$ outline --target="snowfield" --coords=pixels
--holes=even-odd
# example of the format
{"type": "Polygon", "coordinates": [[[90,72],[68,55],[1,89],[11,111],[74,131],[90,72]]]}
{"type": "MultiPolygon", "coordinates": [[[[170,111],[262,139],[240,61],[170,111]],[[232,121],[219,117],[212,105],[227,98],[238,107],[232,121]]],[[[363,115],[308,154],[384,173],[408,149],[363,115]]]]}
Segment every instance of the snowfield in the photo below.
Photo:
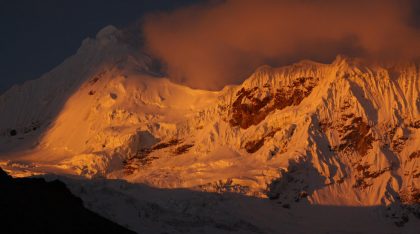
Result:
{"type": "Polygon", "coordinates": [[[329,65],[306,60],[289,66],[278,68],[262,66],[240,85],[228,86],[219,91],[196,90],[170,81],[156,70],[153,59],[122,39],[124,33],[111,25],[98,32],[96,39],[86,39],[77,53],[39,79],[14,87],[0,96],[0,166],[14,176],[39,176],[62,179],[75,194],[83,199],[87,207],[120,224],[141,233],[417,233],[420,222],[420,68],[416,62],[381,64],[360,59],[339,56],[329,65]]]}

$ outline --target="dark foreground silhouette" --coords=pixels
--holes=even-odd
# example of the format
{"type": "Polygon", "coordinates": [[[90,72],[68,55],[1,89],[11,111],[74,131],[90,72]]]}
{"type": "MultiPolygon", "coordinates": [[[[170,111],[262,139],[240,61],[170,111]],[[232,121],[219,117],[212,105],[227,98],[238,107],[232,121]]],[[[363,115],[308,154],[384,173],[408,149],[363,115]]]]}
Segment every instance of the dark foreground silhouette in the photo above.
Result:
{"type": "Polygon", "coordinates": [[[135,233],[102,217],[85,208],[81,199],[73,195],[61,181],[56,180],[51,182],[47,182],[41,178],[27,178],[15,179],[11,177],[0,168],[0,233],[67,233],[135,233]]]}

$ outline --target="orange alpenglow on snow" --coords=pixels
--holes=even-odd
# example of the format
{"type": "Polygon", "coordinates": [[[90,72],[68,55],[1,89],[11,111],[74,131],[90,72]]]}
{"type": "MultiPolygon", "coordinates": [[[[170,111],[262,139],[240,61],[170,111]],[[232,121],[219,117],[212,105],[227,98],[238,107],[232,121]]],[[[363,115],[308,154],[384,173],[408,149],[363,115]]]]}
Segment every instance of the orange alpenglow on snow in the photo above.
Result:
{"type": "Polygon", "coordinates": [[[141,233],[183,232],[224,233],[235,231],[239,233],[320,233],[327,232],[394,233],[414,233],[418,231],[420,208],[420,66],[417,60],[419,32],[403,22],[408,5],[391,1],[378,1],[349,3],[328,1],[273,1],[230,0],[147,16],[144,22],[145,46],[141,50],[128,39],[131,33],[108,25],[93,38],[85,39],[77,53],[40,78],[12,88],[0,96],[0,167],[14,177],[42,176],[48,180],[57,178],[63,180],[72,192],[82,198],[88,208],[121,225],[141,233]],[[283,66],[262,65],[274,61],[283,66]],[[387,54],[396,52],[395,59],[390,60],[387,54]],[[296,60],[303,57],[316,58],[312,60],[296,60]],[[156,66],[156,59],[161,59],[162,66],[156,66]],[[402,37],[384,40],[395,34],[402,37]],[[336,55],[340,52],[356,56],[336,55]]]}

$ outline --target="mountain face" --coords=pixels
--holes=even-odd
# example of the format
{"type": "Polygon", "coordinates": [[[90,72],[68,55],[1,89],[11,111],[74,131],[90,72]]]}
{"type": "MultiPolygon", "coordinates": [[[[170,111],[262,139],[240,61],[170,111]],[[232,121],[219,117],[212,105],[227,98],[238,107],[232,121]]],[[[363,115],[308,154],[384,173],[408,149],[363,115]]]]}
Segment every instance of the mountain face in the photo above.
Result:
{"type": "Polygon", "coordinates": [[[0,137],[1,165],[15,176],[51,173],[79,175],[90,178],[122,179],[161,188],[184,188],[209,192],[231,192],[262,198],[269,198],[283,204],[288,204],[301,200],[313,205],[344,206],[387,206],[390,219],[398,225],[404,225],[412,215],[420,217],[420,65],[412,62],[387,65],[374,63],[360,59],[339,56],[330,65],[305,60],[282,68],[261,67],[240,85],[227,87],[217,92],[197,90],[173,83],[156,72],[152,58],[138,51],[124,39],[122,32],[110,26],[100,31],[95,39],[86,39],[76,54],[39,79],[14,87],[0,97],[0,137]]]}

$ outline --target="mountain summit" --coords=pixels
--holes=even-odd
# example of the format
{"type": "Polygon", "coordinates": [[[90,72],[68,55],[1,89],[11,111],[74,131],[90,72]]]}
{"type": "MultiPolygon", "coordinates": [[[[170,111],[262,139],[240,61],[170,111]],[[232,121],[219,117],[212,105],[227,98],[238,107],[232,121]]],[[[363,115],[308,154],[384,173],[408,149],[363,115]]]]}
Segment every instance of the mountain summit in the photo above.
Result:
{"type": "Polygon", "coordinates": [[[0,145],[2,166],[15,176],[49,173],[78,175],[90,178],[122,179],[134,183],[141,183],[160,188],[184,188],[209,192],[230,192],[275,200],[283,204],[301,201],[314,205],[347,206],[388,206],[392,221],[401,226],[406,223],[411,215],[420,216],[420,72],[418,63],[382,65],[339,55],[330,65],[305,60],[289,66],[277,68],[266,66],[260,67],[240,85],[226,87],[220,91],[196,90],[173,82],[157,73],[151,57],[138,51],[123,39],[121,31],[110,25],[99,32],[96,39],[86,39],[77,53],[39,79],[12,88],[0,97],[0,145]]]}

